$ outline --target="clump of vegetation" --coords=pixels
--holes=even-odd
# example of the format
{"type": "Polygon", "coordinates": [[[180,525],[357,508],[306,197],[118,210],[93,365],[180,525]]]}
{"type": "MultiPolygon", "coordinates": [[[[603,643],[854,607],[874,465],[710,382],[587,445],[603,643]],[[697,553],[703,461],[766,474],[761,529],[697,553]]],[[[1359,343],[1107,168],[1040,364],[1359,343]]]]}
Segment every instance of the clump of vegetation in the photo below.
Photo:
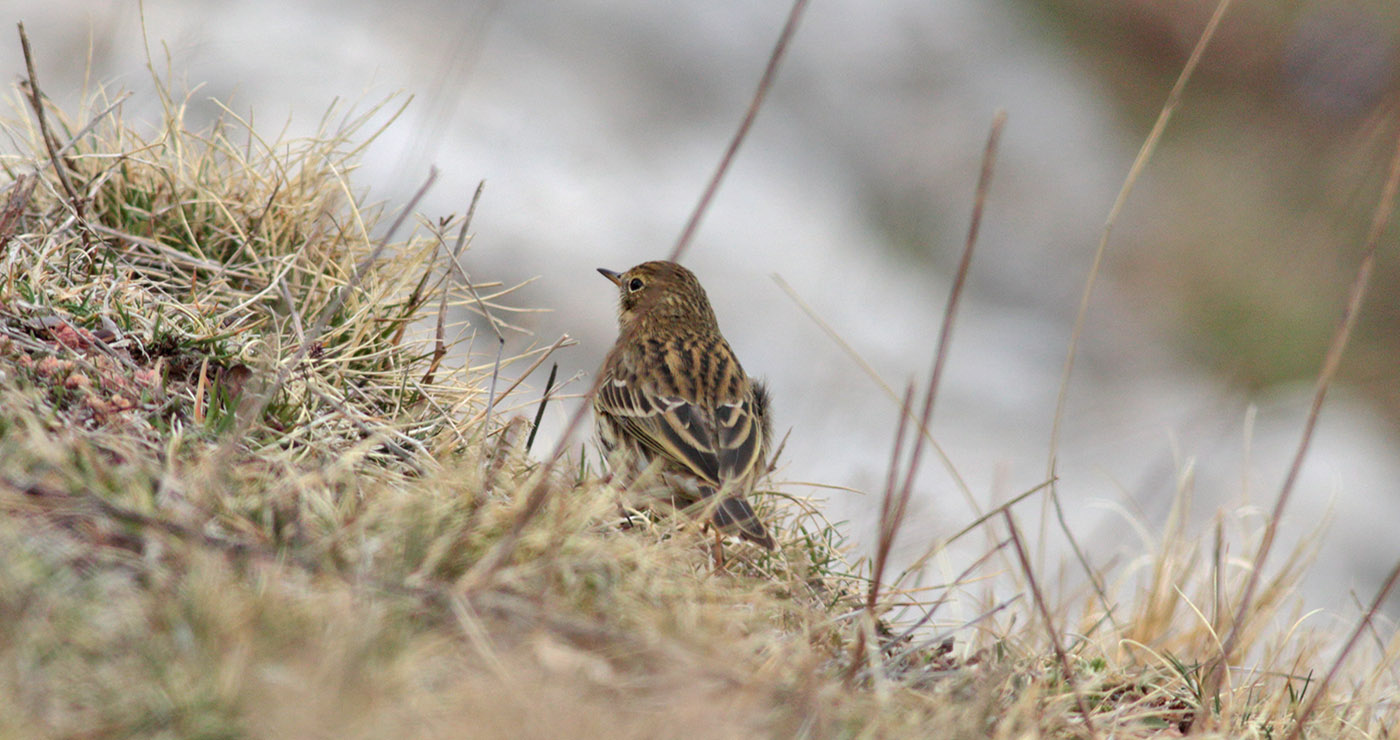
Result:
{"type": "Polygon", "coordinates": [[[1305,723],[1308,737],[1378,737],[1400,720],[1392,698],[1395,638],[1379,636],[1369,659],[1357,651],[1340,678],[1321,688],[1319,661],[1337,635],[1303,628],[1290,591],[1304,561],[1293,560],[1262,583],[1236,639],[1251,664],[1211,671],[1250,565],[1223,562],[1220,543],[1190,536],[1183,506],[1143,560],[1091,577],[1099,585],[1049,601],[1026,561],[1007,505],[972,527],[996,533],[989,555],[952,584],[918,590],[883,563],[903,513],[891,484],[878,563],[847,562],[842,531],[801,498],[775,492],[764,503],[781,545],[772,555],[732,543],[722,570],[693,522],[620,515],[617,491],[581,461],[529,449],[530,424],[491,382],[543,360],[556,342],[498,362],[469,354],[456,340],[467,312],[503,312],[511,286],[466,281],[455,261],[468,241],[468,216],[428,220],[368,204],[350,181],[379,109],[346,117],[307,139],[266,142],[231,113],[199,131],[186,128],[184,100],[164,98],[165,118],[151,131],[129,127],[115,102],[98,96],[71,118],[25,87],[16,89],[0,201],[0,702],[0,737],[848,737],[1285,737],[1305,723]],[[953,623],[938,609],[951,597],[982,606],[982,617],[953,623]]]}

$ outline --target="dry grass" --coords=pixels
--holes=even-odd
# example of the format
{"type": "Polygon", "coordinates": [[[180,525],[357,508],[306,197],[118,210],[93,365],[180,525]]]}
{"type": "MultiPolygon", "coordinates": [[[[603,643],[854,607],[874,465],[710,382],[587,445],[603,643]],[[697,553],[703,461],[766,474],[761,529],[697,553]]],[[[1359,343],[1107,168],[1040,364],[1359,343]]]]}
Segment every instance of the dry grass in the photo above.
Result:
{"type": "MultiPolygon", "coordinates": [[[[15,92],[0,222],[0,737],[994,737],[1285,737],[1346,629],[1300,618],[1293,589],[1305,549],[1259,582],[1233,654],[1249,658],[1209,694],[1203,670],[1218,655],[1251,564],[1223,555],[1257,544],[1265,523],[1222,515],[1218,532],[1188,533],[1189,476],[1174,493],[1183,506],[1139,558],[1100,573],[1113,620],[1091,590],[1031,594],[1032,572],[998,569],[1011,559],[986,558],[948,586],[915,590],[907,572],[885,587],[870,587],[868,564],[845,562],[842,534],[799,498],[777,493],[762,502],[782,544],[772,555],[731,543],[727,573],[714,570],[701,532],[678,521],[619,517],[616,492],[577,460],[545,465],[524,450],[529,423],[499,399],[488,415],[495,357],[471,365],[440,305],[506,316],[507,286],[464,283],[446,260],[463,219],[422,220],[381,249],[382,209],[365,204],[350,178],[383,108],[337,118],[308,140],[263,142],[232,115],[206,130],[188,131],[176,99],[158,130],[133,131],[99,98],[70,119],[46,106],[51,148],[25,95],[15,92]],[[936,609],[948,599],[981,605],[982,618],[955,622],[936,609]]],[[[1368,627],[1371,642],[1355,652],[1308,721],[1308,737],[1383,737],[1396,723],[1394,637],[1368,627]]],[[[540,358],[550,344],[501,362],[502,380],[540,358]]],[[[995,510],[981,522],[1004,547],[1009,536],[995,510]]]]}

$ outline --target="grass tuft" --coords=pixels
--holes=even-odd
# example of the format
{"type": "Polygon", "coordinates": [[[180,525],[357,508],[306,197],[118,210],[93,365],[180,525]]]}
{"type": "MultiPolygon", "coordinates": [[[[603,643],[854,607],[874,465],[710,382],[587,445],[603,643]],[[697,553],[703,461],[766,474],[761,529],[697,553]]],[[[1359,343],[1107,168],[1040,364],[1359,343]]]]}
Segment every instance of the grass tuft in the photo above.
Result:
{"type": "MultiPolygon", "coordinates": [[[[1234,613],[1252,563],[1224,555],[1228,539],[1257,544],[1266,523],[1223,513],[1214,532],[1188,533],[1183,507],[1139,557],[1094,574],[1106,593],[1066,587],[1059,595],[1026,558],[1006,505],[977,520],[993,549],[952,582],[926,588],[880,582],[885,568],[850,559],[843,530],[782,484],[758,502],[781,543],[773,554],[733,543],[723,572],[710,562],[707,535],[692,523],[619,510],[619,493],[579,458],[540,459],[529,452],[536,398],[510,384],[566,341],[544,342],[513,357],[470,355],[469,312],[508,333],[512,285],[471,282],[458,266],[468,218],[415,219],[406,236],[383,226],[391,211],[351,185],[359,154],[399,112],[388,102],[361,112],[332,111],[310,138],[265,141],[232,112],[198,131],[186,125],[187,100],[164,94],[166,117],[147,129],[124,122],[119,98],[94,97],[73,118],[46,102],[41,126],[26,93],[15,90],[0,169],[0,610],[0,737],[524,736],[693,737],[1176,737],[1282,737],[1303,720],[1309,737],[1378,737],[1400,721],[1392,696],[1397,641],[1378,632],[1322,687],[1341,629],[1297,612],[1296,580],[1307,564],[1307,547],[1261,579],[1244,615],[1234,613]],[[1207,674],[1228,632],[1248,665],[1231,665],[1216,689],[1207,674]],[[1006,570],[1002,548],[1014,544],[1022,569],[1006,570]]],[[[1170,495],[1189,501],[1189,477],[1170,495]]]]}

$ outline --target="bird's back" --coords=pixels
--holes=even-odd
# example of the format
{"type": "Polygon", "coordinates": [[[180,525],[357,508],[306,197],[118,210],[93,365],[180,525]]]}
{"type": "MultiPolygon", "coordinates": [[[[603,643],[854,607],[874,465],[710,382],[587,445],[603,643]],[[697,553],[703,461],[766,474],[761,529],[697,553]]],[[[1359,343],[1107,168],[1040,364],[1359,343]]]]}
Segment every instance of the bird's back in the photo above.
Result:
{"type": "Polygon", "coordinates": [[[668,263],[646,263],[622,275],[605,272],[621,281],[642,268],[676,279],[670,290],[637,297],[624,291],[619,339],[605,361],[594,404],[599,437],[614,469],[620,468],[633,477],[647,469],[660,474],[667,486],[688,503],[712,501],[714,521],[723,529],[737,528],[742,536],[772,548],[772,540],[744,498],[766,470],[769,431],[766,392],[748,377],[720,331],[703,291],[688,271],[668,263]]]}

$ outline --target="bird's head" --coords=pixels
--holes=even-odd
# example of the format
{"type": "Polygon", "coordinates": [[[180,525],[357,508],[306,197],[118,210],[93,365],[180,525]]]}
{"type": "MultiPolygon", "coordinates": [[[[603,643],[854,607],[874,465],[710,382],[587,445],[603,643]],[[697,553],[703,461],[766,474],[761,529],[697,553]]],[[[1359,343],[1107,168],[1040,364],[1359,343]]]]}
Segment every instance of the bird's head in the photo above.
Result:
{"type": "Polygon", "coordinates": [[[634,323],[640,321],[663,323],[678,322],[698,329],[715,326],[715,317],[704,290],[693,273],[681,265],[667,261],[649,261],[633,267],[621,273],[598,267],[598,272],[618,286],[620,292],[619,325],[624,330],[634,323]]]}

